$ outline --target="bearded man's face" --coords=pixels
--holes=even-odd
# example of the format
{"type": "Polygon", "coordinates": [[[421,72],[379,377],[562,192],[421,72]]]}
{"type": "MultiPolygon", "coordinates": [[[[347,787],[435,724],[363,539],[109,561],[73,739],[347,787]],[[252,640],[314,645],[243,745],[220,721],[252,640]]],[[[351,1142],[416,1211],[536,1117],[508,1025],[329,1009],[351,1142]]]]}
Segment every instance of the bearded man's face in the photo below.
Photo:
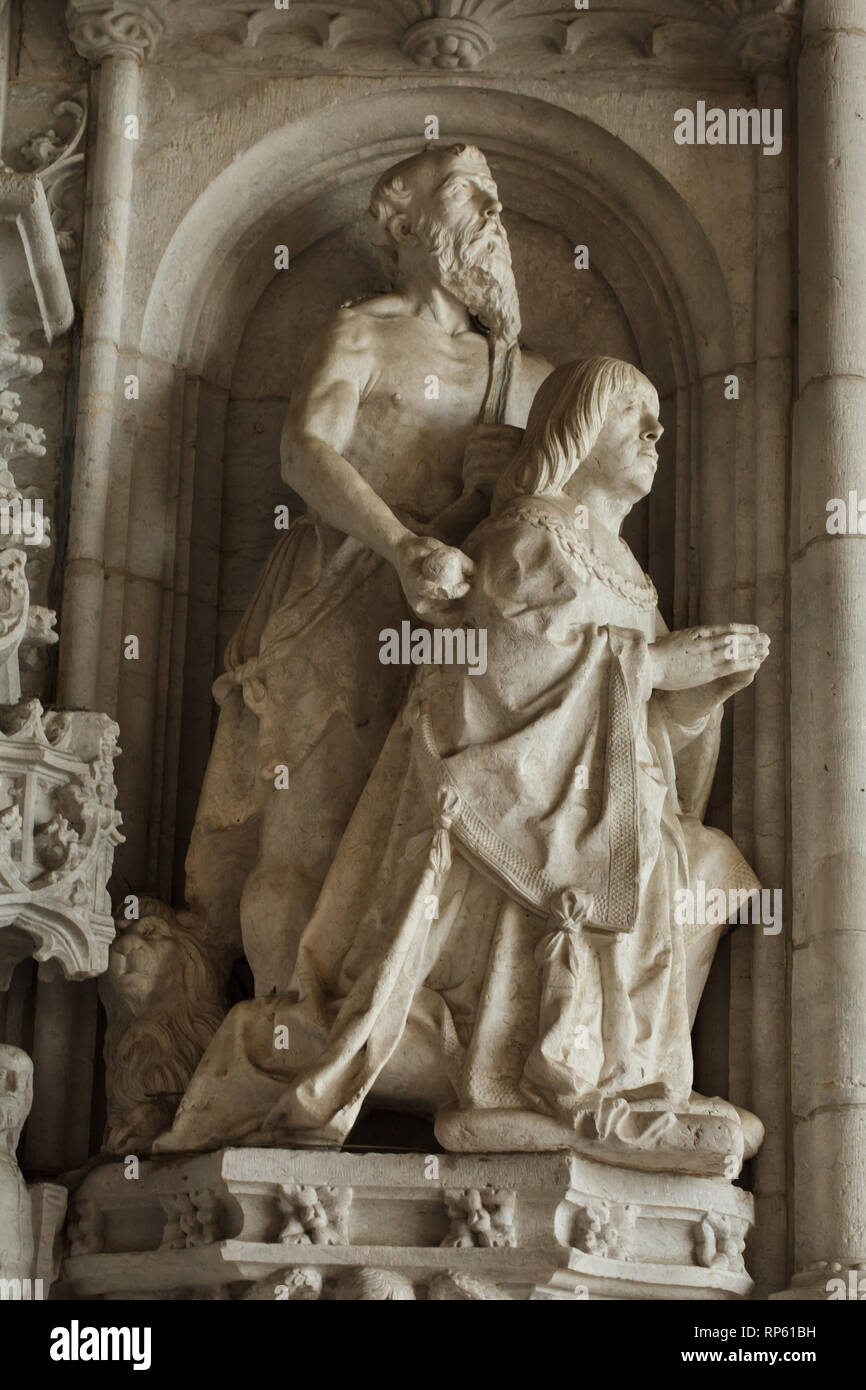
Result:
{"type": "Polygon", "coordinates": [[[454,295],[496,336],[510,342],[516,340],[520,330],[519,308],[507,236],[500,220],[501,208],[496,187],[489,170],[463,167],[457,161],[431,191],[417,194],[409,213],[412,228],[435,265],[437,278],[445,289],[454,295]]]}

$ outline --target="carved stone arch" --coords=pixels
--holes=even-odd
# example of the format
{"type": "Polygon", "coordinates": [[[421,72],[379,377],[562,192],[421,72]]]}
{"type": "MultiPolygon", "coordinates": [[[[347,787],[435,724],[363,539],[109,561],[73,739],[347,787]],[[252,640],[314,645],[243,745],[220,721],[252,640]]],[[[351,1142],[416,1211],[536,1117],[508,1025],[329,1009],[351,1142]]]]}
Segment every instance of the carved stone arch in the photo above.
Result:
{"type": "Polygon", "coordinates": [[[134,551],[136,531],[162,525],[166,537],[159,571],[137,575],[135,557],[124,556],[125,580],[106,607],[106,619],[126,631],[133,610],[139,632],[149,619],[159,657],[150,670],[124,662],[118,678],[118,708],[126,751],[119,777],[128,839],[125,872],[132,882],[145,882],[176,898],[182,887],[182,850],[210,741],[211,725],[203,695],[220,662],[211,607],[218,582],[225,413],[237,354],[250,316],[274,274],[273,246],[285,242],[293,256],[361,215],[377,174],[417,149],[431,102],[443,113],[442,141],[469,140],[486,150],[507,209],[548,223],[591,247],[592,260],[621,303],[645,369],[657,380],[676,449],[672,503],[649,539],[650,558],[673,547],[676,558],[670,605],[679,623],[698,613],[711,617],[719,595],[731,591],[730,552],[717,525],[701,527],[702,516],[734,518],[734,429],[712,390],[735,357],[729,294],[710,240],[674,187],[627,144],[592,122],[546,102],[484,87],[431,84],[347,101],[271,132],[220,172],[191,206],[167,246],[153,281],[137,334],[140,371],[152,371],[172,400],[164,424],[141,430],[135,441],[128,484],[129,545],[134,551]],[[700,599],[690,555],[701,555],[700,599]],[[165,484],[159,499],[152,480],[161,472],[165,484]]]}

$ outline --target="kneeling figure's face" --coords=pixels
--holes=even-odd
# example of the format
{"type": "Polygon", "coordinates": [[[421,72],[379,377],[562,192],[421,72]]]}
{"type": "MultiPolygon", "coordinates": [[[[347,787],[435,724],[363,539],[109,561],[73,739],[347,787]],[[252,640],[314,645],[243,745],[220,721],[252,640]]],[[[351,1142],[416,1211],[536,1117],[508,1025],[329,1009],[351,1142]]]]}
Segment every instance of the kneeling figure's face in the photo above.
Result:
{"type": "Polygon", "coordinates": [[[639,498],[649,494],[656,473],[658,456],[657,445],[663,430],[659,420],[659,399],[654,387],[646,378],[640,377],[633,386],[621,391],[611,402],[601,431],[583,467],[589,466],[597,480],[606,482],[612,491],[620,495],[627,493],[639,498]]]}

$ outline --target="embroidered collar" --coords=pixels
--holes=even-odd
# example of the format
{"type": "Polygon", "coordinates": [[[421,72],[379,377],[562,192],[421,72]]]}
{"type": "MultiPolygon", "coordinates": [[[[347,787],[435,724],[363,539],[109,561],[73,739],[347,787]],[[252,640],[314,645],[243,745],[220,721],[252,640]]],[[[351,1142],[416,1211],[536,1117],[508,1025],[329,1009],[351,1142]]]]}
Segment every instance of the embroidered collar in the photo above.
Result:
{"type": "Polygon", "coordinates": [[[542,498],[526,498],[512,503],[501,513],[490,521],[505,523],[518,520],[546,530],[552,535],[566,555],[608,588],[638,607],[655,610],[658,603],[658,594],[649,576],[645,575],[643,583],[628,578],[598,556],[585,541],[586,532],[566,516],[544,505],[542,498]]]}

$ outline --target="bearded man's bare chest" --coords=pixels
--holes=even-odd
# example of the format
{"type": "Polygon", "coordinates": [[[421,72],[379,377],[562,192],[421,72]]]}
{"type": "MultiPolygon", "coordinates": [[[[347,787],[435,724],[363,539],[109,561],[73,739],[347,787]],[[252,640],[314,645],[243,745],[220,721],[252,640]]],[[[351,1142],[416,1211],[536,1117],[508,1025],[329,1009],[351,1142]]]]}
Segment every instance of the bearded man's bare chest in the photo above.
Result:
{"type": "Polygon", "coordinates": [[[468,436],[478,420],[486,388],[488,364],[487,340],[474,332],[452,338],[440,332],[419,331],[412,320],[401,320],[407,331],[377,334],[368,382],[361,398],[353,435],[344,453],[381,497],[392,507],[407,506],[427,518],[453,500],[461,492],[463,455],[468,436]]]}

